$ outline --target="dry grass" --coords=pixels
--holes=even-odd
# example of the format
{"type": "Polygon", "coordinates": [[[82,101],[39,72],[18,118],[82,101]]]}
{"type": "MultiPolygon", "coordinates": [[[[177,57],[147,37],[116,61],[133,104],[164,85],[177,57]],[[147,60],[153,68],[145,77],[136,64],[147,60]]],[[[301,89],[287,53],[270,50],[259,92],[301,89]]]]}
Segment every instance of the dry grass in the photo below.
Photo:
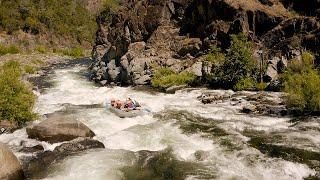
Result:
{"type": "Polygon", "coordinates": [[[275,5],[271,6],[261,4],[258,0],[225,0],[227,3],[236,8],[242,8],[242,9],[255,11],[259,10],[267,13],[272,16],[279,17],[292,17],[293,15],[277,0],[271,0],[275,3],[273,4],[275,5]]]}

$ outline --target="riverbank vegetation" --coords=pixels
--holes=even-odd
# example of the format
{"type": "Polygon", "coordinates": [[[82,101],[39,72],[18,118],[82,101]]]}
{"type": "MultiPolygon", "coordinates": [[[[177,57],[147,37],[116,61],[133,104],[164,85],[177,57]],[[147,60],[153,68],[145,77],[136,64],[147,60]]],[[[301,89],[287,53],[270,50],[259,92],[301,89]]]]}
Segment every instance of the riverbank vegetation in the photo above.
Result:
{"type": "Polygon", "coordinates": [[[258,83],[257,79],[258,75],[257,73],[258,67],[257,62],[253,56],[253,46],[252,42],[250,42],[245,34],[241,34],[237,35],[231,35],[231,46],[227,52],[223,52],[219,47],[213,46],[205,61],[205,63],[212,65],[211,74],[207,76],[207,78],[213,86],[221,88],[231,88],[237,90],[250,90],[261,89],[262,85],[258,83]]]}
{"type": "Polygon", "coordinates": [[[320,113],[320,76],[319,71],[315,69],[314,62],[315,58],[311,53],[307,52],[303,52],[301,58],[302,59],[293,59],[289,65],[287,70],[281,77],[283,84],[283,90],[288,94],[285,99],[286,105],[293,110],[299,113],[320,113]]]}
{"type": "Polygon", "coordinates": [[[16,54],[20,52],[20,51],[15,45],[5,46],[0,44],[0,56],[8,54],[16,54]]]}
{"type": "Polygon", "coordinates": [[[154,88],[157,88],[161,90],[165,90],[165,89],[173,86],[182,85],[192,85],[196,83],[197,79],[196,75],[192,74],[193,73],[185,72],[177,73],[172,70],[168,68],[159,68],[155,73],[152,79],[151,83],[154,88]]]}
{"type": "Polygon", "coordinates": [[[14,1],[0,1],[0,29],[7,32],[8,34],[12,34],[17,31],[21,30],[35,35],[40,34],[49,34],[57,36],[70,37],[76,40],[80,43],[84,41],[92,42],[93,41],[96,29],[96,25],[94,16],[78,1],[74,0],[69,1],[59,0],[32,0],[28,1],[20,0],[14,1]]]}
{"type": "Polygon", "coordinates": [[[22,69],[20,65],[17,61],[9,61],[5,63],[0,67],[0,120],[6,120],[20,124],[33,120],[37,116],[32,112],[35,101],[35,97],[31,90],[29,86],[24,83],[21,79],[22,73],[22,69]]]}

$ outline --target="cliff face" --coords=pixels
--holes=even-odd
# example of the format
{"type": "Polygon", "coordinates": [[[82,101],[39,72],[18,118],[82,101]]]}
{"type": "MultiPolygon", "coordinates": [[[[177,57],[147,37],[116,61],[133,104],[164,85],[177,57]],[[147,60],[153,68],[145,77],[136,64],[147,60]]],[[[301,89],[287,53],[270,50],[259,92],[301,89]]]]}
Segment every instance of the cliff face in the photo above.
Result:
{"type": "Polygon", "coordinates": [[[149,84],[155,68],[166,66],[178,72],[185,71],[191,71],[198,76],[203,76],[206,72],[203,67],[202,61],[211,45],[218,45],[224,48],[230,47],[230,34],[247,33],[255,44],[256,52],[264,52],[268,66],[265,79],[270,82],[277,79],[277,72],[287,65],[287,60],[300,55],[300,49],[306,48],[314,52],[318,51],[320,37],[319,33],[320,27],[316,17],[307,17],[299,15],[294,15],[287,9],[293,7],[276,0],[163,0],[159,1],[147,0],[138,1],[126,0],[122,4],[116,15],[112,16],[110,24],[100,15],[97,19],[99,29],[97,33],[95,45],[93,49],[92,79],[103,84],[110,83],[140,85],[149,84]]]}

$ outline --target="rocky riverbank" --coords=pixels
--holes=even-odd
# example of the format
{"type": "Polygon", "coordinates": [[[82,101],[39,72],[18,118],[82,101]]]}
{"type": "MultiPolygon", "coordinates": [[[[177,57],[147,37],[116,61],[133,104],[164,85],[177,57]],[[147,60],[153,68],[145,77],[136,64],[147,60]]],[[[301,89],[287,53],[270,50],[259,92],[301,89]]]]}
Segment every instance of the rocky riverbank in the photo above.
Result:
{"type": "Polygon", "coordinates": [[[300,58],[302,49],[308,50],[316,54],[319,50],[319,33],[320,27],[317,15],[318,2],[309,1],[302,7],[310,7],[312,12],[306,12],[303,8],[299,9],[299,3],[275,0],[260,1],[256,0],[244,1],[221,0],[211,1],[205,0],[183,1],[169,0],[158,2],[145,0],[136,2],[128,1],[123,1],[117,13],[112,16],[112,21],[107,21],[102,14],[97,18],[99,28],[97,32],[96,41],[93,50],[92,79],[104,85],[109,83],[139,85],[148,85],[155,70],[160,67],[168,67],[177,72],[186,71],[194,73],[202,80],[206,80],[206,75],[211,73],[210,66],[203,62],[210,47],[217,45],[223,49],[228,49],[232,34],[244,33],[249,35],[249,39],[253,42],[255,51],[254,55],[258,63],[266,67],[262,75],[265,82],[269,85],[269,89],[278,89],[278,73],[282,72],[292,58],[300,58]],[[295,14],[291,7],[297,12],[295,14]]]}

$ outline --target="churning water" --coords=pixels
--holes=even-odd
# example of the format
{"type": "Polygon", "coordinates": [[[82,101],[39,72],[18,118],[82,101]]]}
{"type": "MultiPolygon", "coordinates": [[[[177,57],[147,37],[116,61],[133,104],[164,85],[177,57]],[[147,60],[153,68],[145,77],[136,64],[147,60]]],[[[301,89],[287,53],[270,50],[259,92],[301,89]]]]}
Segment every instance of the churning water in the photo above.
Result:
{"type": "MultiPolygon", "coordinates": [[[[277,144],[284,144],[305,149],[320,151],[320,134],[319,129],[307,127],[319,127],[317,121],[310,122],[294,126],[289,118],[281,118],[240,114],[239,110],[247,102],[241,99],[241,103],[234,104],[230,101],[223,101],[208,105],[203,105],[197,98],[207,89],[197,89],[180,91],[175,94],[167,94],[139,91],[129,87],[97,87],[85,77],[86,67],[78,65],[73,67],[55,70],[48,78],[53,86],[46,89],[39,95],[35,111],[42,115],[58,112],[69,118],[74,118],[82,122],[95,132],[96,136],[94,138],[104,143],[106,149],[93,150],[74,156],[69,157],[50,166],[48,175],[46,179],[130,179],[144,179],[161,177],[165,179],[291,179],[300,179],[316,173],[306,165],[267,156],[249,145],[250,138],[243,133],[249,131],[277,135],[269,137],[283,137],[277,144]],[[152,113],[139,117],[122,119],[105,109],[106,100],[113,97],[120,99],[130,97],[139,101],[141,105],[150,109],[152,113]],[[143,161],[151,164],[139,164],[143,155],[147,154],[143,161]]],[[[42,144],[46,150],[51,150],[59,144],[50,144],[29,139],[24,128],[11,134],[0,135],[0,140],[8,144],[20,158],[27,155],[14,150],[21,146],[42,144]]],[[[231,91],[215,91],[215,93],[226,94],[235,94],[231,91]]],[[[270,93],[272,98],[279,98],[279,94],[270,93]]]]}

